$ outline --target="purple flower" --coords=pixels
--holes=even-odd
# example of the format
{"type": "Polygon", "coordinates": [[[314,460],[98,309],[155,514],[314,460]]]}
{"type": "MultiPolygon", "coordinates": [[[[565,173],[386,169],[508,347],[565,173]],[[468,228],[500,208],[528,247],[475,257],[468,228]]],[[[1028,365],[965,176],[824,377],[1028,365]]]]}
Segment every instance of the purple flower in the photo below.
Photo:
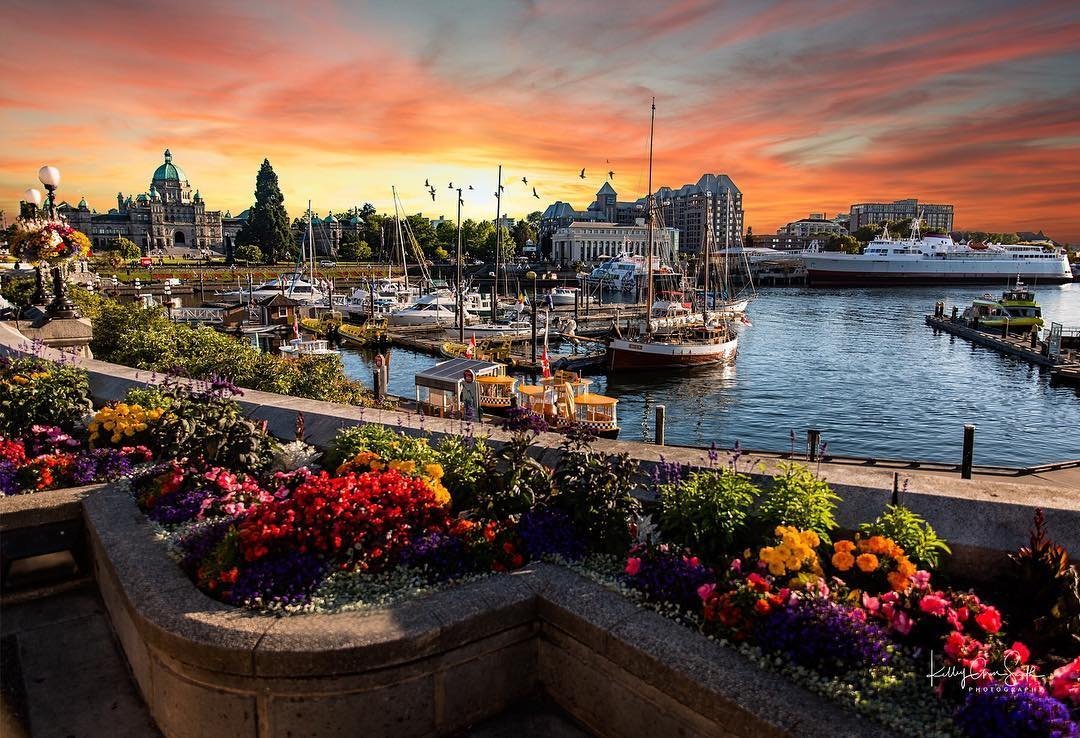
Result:
{"type": "Polygon", "coordinates": [[[425,569],[429,577],[434,581],[443,581],[460,577],[469,571],[470,566],[464,542],[460,537],[440,532],[432,532],[413,540],[401,553],[400,563],[404,566],[417,569],[425,569]]]}
{"type": "Polygon", "coordinates": [[[508,409],[503,425],[503,429],[513,432],[521,432],[531,434],[538,434],[548,431],[548,424],[542,415],[524,407],[518,407],[508,409]]]}
{"type": "Polygon", "coordinates": [[[754,631],[754,639],[765,649],[784,654],[795,663],[829,674],[838,674],[850,669],[864,669],[869,666],[886,664],[891,660],[890,641],[886,630],[877,624],[855,616],[856,610],[826,599],[813,598],[795,600],[786,606],[775,609],[758,623],[754,631]]]}
{"type": "Polygon", "coordinates": [[[327,568],[322,559],[312,554],[290,551],[279,555],[265,557],[255,562],[241,567],[236,582],[224,598],[229,602],[238,605],[268,605],[274,603],[285,605],[295,605],[307,603],[324,578],[327,568]]]}
{"type": "Polygon", "coordinates": [[[681,551],[674,550],[665,545],[658,546],[638,545],[631,549],[629,557],[641,560],[636,573],[624,577],[625,582],[630,586],[643,592],[648,600],[658,602],[668,602],[676,604],[685,610],[694,611],[700,609],[700,598],[697,591],[703,584],[716,581],[713,573],[693,557],[681,551]]]}
{"type": "Polygon", "coordinates": [[[12,462],[4,460],[0,460],[0,495],[5,496],[19,494],[21,490],[17,479],[18,469],[12,462]]]}
{"type": "Polygon", "coordinates": [[[996,691],[992,688],[986,692],[973,691],[967,694],[964,704],[957,712],[955,718],[957,724],[966,734],[975,738],[1019,738],[1051,736],[1055,738],[1075,738],[1080,735],[1080,727],[1070,719],[1068,709],[1059,701],[1048,695],[1019,690],[996,691]]]}
{"type": "Polygon", "coordinates": [[[548,509],[537,508],[526,512],[522,515],[518,525],[517,531],[522,541],[524,552],[534,559],[549,554],[559,555],[569,560],[578,560],[587,553],[587,547],[584,540],[579,534],[568,515],[561,511],[548,509]]]}
{"type": "Polygon", "coordinates": [[[181,561],[181,568],[190,576],[194,576],[199,567],[215,550],[238,519],[237,517],[228,517],[198,528],[184,535],[176,543],[182,554],[181,561]]]}
{"type": "Polygon", "coordinates": [[[715,464],[718,461],[719,455],[716,442],[712,441],[708,454],[708,458],[711,466],[715,464]]]}
{"type": "Polygon", "coordinates": [[[164,525],[187,522],[195,519],[202,510],[205,502],[211,495],[210,490],[206,489],[185,490],[181,489],[160,497],[146,514],[150,519],[164,525]]]}

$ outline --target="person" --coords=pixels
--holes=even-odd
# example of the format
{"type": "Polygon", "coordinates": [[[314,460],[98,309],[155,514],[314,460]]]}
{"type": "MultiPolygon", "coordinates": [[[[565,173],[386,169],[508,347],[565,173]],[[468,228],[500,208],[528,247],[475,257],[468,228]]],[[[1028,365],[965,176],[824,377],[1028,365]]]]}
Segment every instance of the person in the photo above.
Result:
{"type": "Polygon", "coordinates": [[[549,311],[554,309],[554,305],[552,293],[550,291],[545,294],[545,306],[549,311]]]}

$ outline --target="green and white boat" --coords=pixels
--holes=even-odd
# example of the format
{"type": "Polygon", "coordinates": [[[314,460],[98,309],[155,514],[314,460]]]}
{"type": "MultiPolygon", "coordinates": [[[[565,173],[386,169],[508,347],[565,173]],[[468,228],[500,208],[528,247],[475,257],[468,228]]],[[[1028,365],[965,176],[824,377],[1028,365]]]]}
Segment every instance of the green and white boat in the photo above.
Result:
{"type": "Polygon", "coordinates": [[[1027,332],[1033,327],[1041,328],[1044,323],[1041,313],[1041,308],[1036,301],[1034,293],[1030,290],[1018,279],[1015,286],[1005,291],[1000,300],[996,300],[987,292],[982,298],[974,300],[971,307],[965,309],[963,317],[975,326],[990,329],[999,329],[1007,323],[1010,331],[1027,332]]]}

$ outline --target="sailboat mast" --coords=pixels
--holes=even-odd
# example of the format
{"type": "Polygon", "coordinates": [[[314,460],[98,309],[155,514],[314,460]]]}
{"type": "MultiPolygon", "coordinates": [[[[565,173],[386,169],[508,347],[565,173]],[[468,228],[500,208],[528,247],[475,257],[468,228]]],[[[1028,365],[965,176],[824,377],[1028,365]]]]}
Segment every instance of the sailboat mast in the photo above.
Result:
{"type": "Polygon", "coordinates": [[[499,273],[501,257],[501,230],[500,226],[501,212],[501,194],[502,190],[501,181],[501,173],[502,167],[500,163],[498,167],[498,173],[496,195],[497,206],[495,224],[496,236],[495,265],[495,283],[496,301],[499,293],[499,273]]]}
{"type": "Polygon", "coordinates": [[[456,276],[457,308],[457,317],[459,329],[458,333],[459,343],[464,343],[464,308],[463,271],[462,232],[461,222],[462,189],[458,187],[457,192],[457,253],[456,276]]]}
{"type": "Polygon", "coordinates": [[[652,331],[651,311],[654,300],[653,271],[653,242],[652,223],[654,203],[652,185],[653,144],[655,109],[655,97],[652,97],[650,120],[648,184],[646,219],[647,282],[646,301],[646,335],[651,335],[652,331]]]}
{"type": "Polygon", "coordinates": [[[732,300],[732,295],[730,285],[730,248],[731,220],[730,222],[732,205],[730,189],[725,189],[725,247],[724,270],[724,296],[725,300],[732,300]]]}
{"type": "Polygon", "coordinates": [[[315,247],[313,229],[312,202],[309,198],[308,213],[308,233],[309,281],[314,287],[314,279],[315,247]]]}
{"type": "Polygon", "coordinates": [[[392,192],[395,209],[395,223],[398,242],[401,253],[403,271],[404,275],[404,285],[407,293],[409,288],[408,279],[408,275],[403,234],[402,234],[400,213],[398,203],[398,198],[396,194],[396,187],[392,185],[392,192]]]}
{"type": "MultiPolygon", "coordinates": [[[[710,286],[710,255],[711,227],[706,227],[703,248],[704,291],[703,293],[702,316],[703,323],[708,323],[708,309],[710,286]]],[[[715,200],[713,200],[713,210],[714,216],[711,220],[715,223],[715,200]]]]}

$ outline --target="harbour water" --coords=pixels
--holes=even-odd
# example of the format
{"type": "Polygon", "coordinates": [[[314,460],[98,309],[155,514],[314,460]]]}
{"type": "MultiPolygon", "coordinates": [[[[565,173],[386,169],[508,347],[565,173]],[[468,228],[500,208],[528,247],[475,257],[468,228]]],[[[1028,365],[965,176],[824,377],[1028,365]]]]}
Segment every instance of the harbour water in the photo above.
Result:
{"type": "MultiPolygon", "coordinates": [[[[666,440],[669,444],[730,447],[738,440],[744,448],[781,451],[790,449],[790,433],[795,430],[799,450],[805,445],[805,428],[819,428],[831,454],[959,462],[964,423],[976,423],[975,463],[1025,466],[1080,457],[1080,389],[1051,385],[1048,372],[927,327],[922,319],[939,299],[962,307],[989,291],[998,296],[1003,287],[922,287],[883,289],[764,289],[747,311],[753,325],[742,334],[736,366],[665,373],[652,372],[595,377],[594,390],[618,398],[622,440],[652,440],[655,404],[667,406],[666,440]]],[[[1080,327],[1080,283],[1034,288],[1045,319],[1080,327]]],[[[390,393],[412,398],[414,373],[441,359],[395,348],[391,359],[390,393]]],[[[373,354],[345,349],[343,356],[348,374],[371,385],[373,354]]]]}

